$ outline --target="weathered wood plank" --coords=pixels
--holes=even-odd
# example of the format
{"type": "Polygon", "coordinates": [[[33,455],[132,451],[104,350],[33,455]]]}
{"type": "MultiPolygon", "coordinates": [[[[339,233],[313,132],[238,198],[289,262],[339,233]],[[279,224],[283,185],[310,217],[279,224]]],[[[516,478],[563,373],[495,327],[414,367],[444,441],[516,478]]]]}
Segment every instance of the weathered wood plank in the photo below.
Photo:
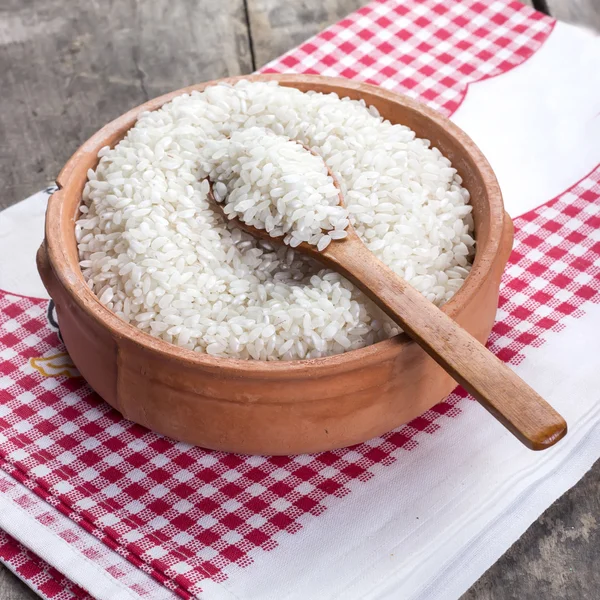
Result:
{"type": "Polygon", "coordinates": [[[584,26],[594,30],[600,32],[600,0],[546,0],[550,12],[553,17],[560,20],[584,26]]]}
{"type": "Polygon", "coordinates": [[[580,482],[552,505],[498,561],[481,578],[460,600],[507,600],[511,599],[528,600],[596,600],[600,589],[600,572],[598,565],[600,558],[600,462],[599,460],[580,482]]]}
{"type": "Polygon", "coordinates": [[[346,16],[351,12],[368,3],[368,0],[310,0],[294,1],[272,0],[247,0],[250,26],[257,68],[262,66],[332,24],[346,16]]]}
{"type": "Polygon", "coordinates": [[[77,0],[49,0],[45,2],[23,2],[19,0],[3,0],[0,10],[0,137],[0,180],[2,184],[0,208],[7,206],[42,187],[53,179],[70,154],[91,134],[105,123],[146,99],[194,82],[252,71],[252,66],[243,0],[229,0],[218,2],[210,0],[154,0],[150,2],[81,2],[77,0]]]}

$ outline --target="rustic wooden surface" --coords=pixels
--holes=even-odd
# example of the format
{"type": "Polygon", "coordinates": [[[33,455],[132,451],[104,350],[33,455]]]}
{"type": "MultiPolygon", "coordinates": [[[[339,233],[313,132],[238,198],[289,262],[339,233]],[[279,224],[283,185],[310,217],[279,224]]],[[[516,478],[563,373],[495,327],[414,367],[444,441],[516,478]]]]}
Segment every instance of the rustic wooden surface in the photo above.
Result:
{"type": "Polygon", "coordinates": [[[101,126],[137,104],[168,91],[212,78],[251,72],[253,68],[243,0],[210,1],[174,0],[153,0],[145,2],[82,2],[78,0],[39,0],[35,2],[19,0],[1,0],[0,5],[0,178],[1,184],[0,209],[25,197],[54,179],[61,167],[76,148],[101,126]]]}
{"type": "MultiPolygon", "coordinates": [[[[0,208],[8,206],[51,183],[62,165],[80,143],[107,121],[151,97],[194,82],[222,76],[250,72],[367,2],[362,0],[150,0],[143,2],[82,2],[78,0],[0,0],[0,181],[2,185],[0,208]]],[[[523,536],[465,595],[463,600],[539,600],[597,600],[600,587],[600,463],[596,464],[584,479],[546,511],[523,536]]],[[[545,0],[553,17],[600,30],[600,0],[545,0]]],[[[38,597],[6,569],[0,566],[0,600],[28,600],[38,597]]],[[[523,0],[540,5],[544,0],[523,0]]]]}
{"type": "Polygon", "coordinates": [[[600,31],[600,0],[546,0],[549,11],[552,16],[563,21],[585,26],[596,31],[600,31]]]}
{"type": "Polygon", "coordinates": [[[308,38],[316,34],[329,25],[340,20],[350,13],[368,3],[368,0],[247,0],[250,28],[257,67],[263,65],[281,55],[308,38]]]}
{"type": "Polygon", "coordinates": [[[598,600],[600,595],[600,465],[599,460],[580,482],[554,503],[496,563],[478,580],[460,600],[598,600]]]}

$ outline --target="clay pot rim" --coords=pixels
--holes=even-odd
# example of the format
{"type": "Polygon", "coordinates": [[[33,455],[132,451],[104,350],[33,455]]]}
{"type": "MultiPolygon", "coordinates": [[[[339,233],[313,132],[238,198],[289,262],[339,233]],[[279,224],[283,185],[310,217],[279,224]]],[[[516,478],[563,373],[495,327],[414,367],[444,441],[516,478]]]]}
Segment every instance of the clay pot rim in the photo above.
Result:
{"type": "Polygon", "coordinates": [[[303,84],[305,88],[318,87],[321,92],[341,87],[359,94],[363,91],[391,102],[403,104],[434,122],[459,142],[465,154],[469,156],[479,171],[489,198],[489,234],[484,247],[477,247],[472,270],[455,296],[441,309],[453,318],[471,301],[488,276],[505,231],[507,218],[505,214],[499,185],[488,161],[467,134],[438,112],[410,98],[373,85],[337,78],[316,75],[276,74],[272,73],[223,78],[189,86],[160,96],[132,109],[103,127],[86,141],[67,162],[56,179],[59,190],[50,197],[46,215],[45,242],[51,266],[56,276],[78,306],[101,326],[109,330],[116,340],[152,350],[165,359],[203,368],[217,374],[273,379],[293,379],[310,371],[316,378],[334,372],[350,371],[359,366],[363,368],[396,357],[406,345],[415,343],[405,333],[363,348],[328,357],[290,361],[259,361],[216,357],[182,348],[143,332],[118,317],[101,303],[86,284],[78,264],[74,270],[71,266],[61,225],[66,219],[74,236],[74,216],[63,211],[63,197],[72,194],[81,196],[87,175],[90,154],[96,157],[98,151],[116,131],[130,128],[142,112],[156,109],[178,96],[222,82],[234,83],[242,79],[264,81],[276,80],[285,85],[303,84]]]}

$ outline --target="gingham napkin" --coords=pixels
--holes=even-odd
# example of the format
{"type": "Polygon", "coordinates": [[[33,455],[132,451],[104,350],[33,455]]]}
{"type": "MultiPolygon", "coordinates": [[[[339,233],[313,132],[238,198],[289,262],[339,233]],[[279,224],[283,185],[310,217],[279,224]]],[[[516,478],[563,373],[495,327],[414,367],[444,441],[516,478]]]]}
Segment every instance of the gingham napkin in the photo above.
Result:
{"type": "Polygon", "coordinates": [[[0,257],[8,247],[13,261],[0,263],[0,406],[0,529],[0,559],[46,598],[182,598],[286,600],[305,598],[455,598],[468,588],[554,499],[576,482],[600,455],[600,339],[600,192],[600,42],[590,34],[555,22],[514,1],[413,1],[372,3],[269,65],[263,70],[322,73],[364,80],[417,97],[450,116],[473,137],[493,163],[517,229],[514,253],[504,276],[497,320],[488,346],[563,413],[571,427],[567,438],[543,454],[524,449],[460,389],[432,410],[402,428],[353,448],[296,457],[247,457],[207,451],[163,438],[127,421],[97,398],[77,374],[61,344],[52,308],[35,273],[33,257],[41,238],[46,191],[0,213],[0,257]]]}

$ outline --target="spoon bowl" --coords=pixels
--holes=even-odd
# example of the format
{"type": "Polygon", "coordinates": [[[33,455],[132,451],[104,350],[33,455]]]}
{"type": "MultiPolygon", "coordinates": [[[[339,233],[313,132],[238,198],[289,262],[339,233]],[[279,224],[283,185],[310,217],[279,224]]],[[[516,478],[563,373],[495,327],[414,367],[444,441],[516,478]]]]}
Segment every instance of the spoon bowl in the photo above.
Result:
{"type": "MultiPolygon", "coordinates": [[[[218,208],[228,222],[232,225],[249,234],[255,238],[283,245],[284,243],[284,236],[271,236],[266,229],[261,229],[246,223],[239,218],[225,213],[224,208],[226,202],[217,200],[214,190],[215,183],[207,177],[206,180],[209,185],[208,196],[212,204],[218,208]]],[[[322,262],[322,252],[318,251],[316,245],[310,244],[306,242],[301,242],[298,246],[294,247],[295,250],[322,262]]],[[[338,205],[345,206],[344,199],[339,182],[328,165],[324,163],[328,174],[331,178],[338,191],[338,205]]],[[[353,238],[360,239],[350,222],[345,230],[347,233],[347,237],[336,241],[340,243],[353,238]]],[[[319,154],[300,142],[296,142],[308,152],[320,158],[319,154]]]]}

